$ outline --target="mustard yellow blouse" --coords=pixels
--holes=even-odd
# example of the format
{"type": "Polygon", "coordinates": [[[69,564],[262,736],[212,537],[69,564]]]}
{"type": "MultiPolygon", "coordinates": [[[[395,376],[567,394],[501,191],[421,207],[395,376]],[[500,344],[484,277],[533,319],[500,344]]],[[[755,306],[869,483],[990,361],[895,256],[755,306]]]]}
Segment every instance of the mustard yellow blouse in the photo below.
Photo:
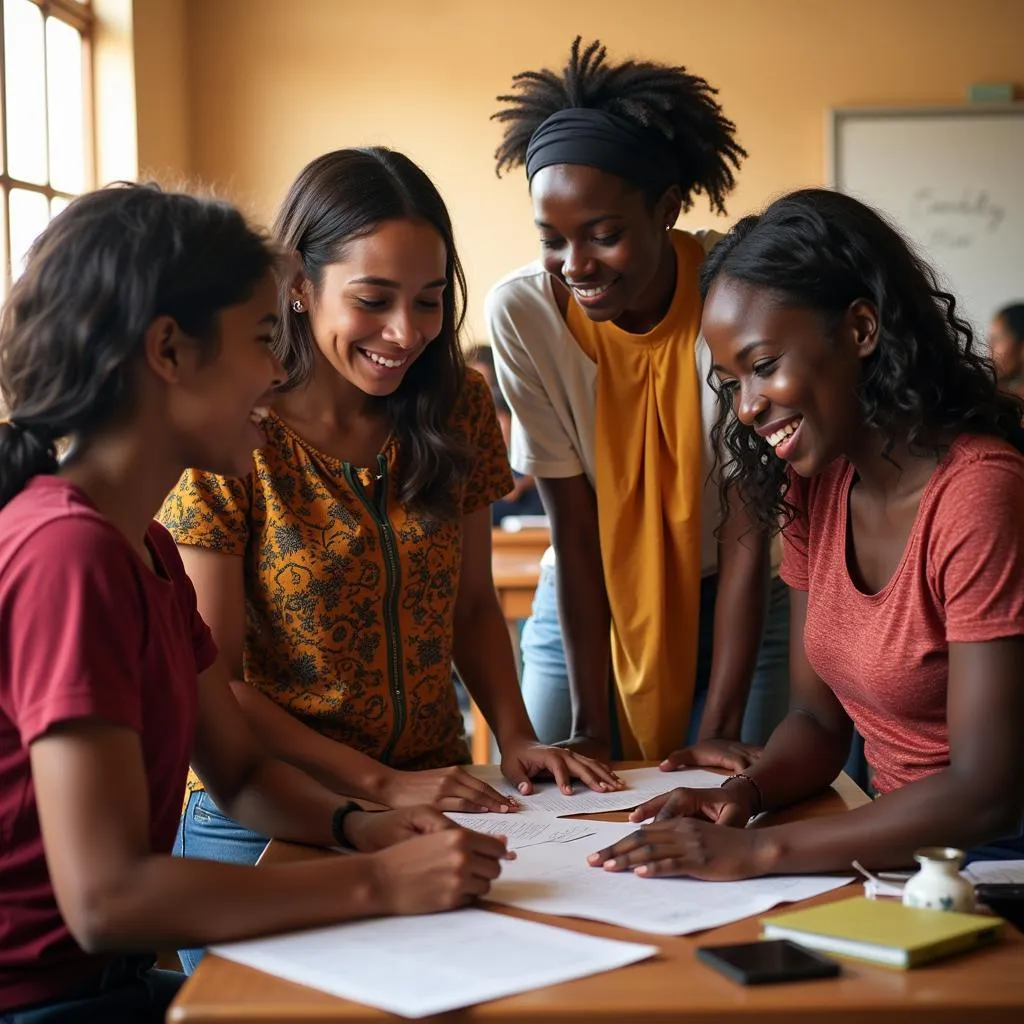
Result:
{"type": "Polygon", "coordinates": [[[697,274],[705,253],[699,241],[687,233],[673,230],[671,237],[678,261],[675,297],[664,320],[644,335],[629,334],[610,322],[592,323],[574,301],[569,304],[566,323],[579,346],[598,365],[595,433],[596,485],[603,570],[612,616],[611,648],[624,757],[660,760],[685,739],[690,716],[696,669],[701,573],[701,506],[704,440],[695,350],[702,316],[697,274]]]}
{"type": "MultiPolygon", "coordinates": [[[[410,770],[464,763],[470,759],[452,680],[453,616],[461,573],[462,517],[439,521],[399,502],[393,479],[404,455],[393,442],[379,457],[375,473],[320,453],[273,413],[266,426],[267,446],[253,454],[252,471],[240,479],[189,470],[167,498],[159,517],[177,542],[244,557],[246,592],[246,625],[243,658],[243,679],[309,727],[385,763],[410,770]]],[[[454,497],[464,515],[486,506],[510,490],[513,482],[491,394],[480,374],[469,370],[451,422],[474,452],[473,466],[454,497]]],[[[188,789],[202,788],[192,772],[188,789]]]]}

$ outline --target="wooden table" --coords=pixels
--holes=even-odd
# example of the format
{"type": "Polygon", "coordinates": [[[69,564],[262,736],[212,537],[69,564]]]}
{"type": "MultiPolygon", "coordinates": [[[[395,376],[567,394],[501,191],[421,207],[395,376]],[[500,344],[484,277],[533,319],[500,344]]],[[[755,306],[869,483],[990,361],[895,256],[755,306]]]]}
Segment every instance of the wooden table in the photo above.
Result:
{"type": "Polygon", "coordinates": [[[495,587],[505,619],[511,624],[515,624],[531,615],[533,597],[538,583],[540,570],[540,556],[528,549],[493,549],[492,556],[492,569],[495,587]]]}
{"type": "Polygon", "coordinates": [[[492,570],[496,589],[505,619],[513,624],[528,617],[531,611],[533,598],[539,578],[541,556],[550,544],[550,532],[546,529],[527,529],[517,532],[509,532],[496,528],[492,533],[492,570]]]}
{"type": "MultiPolygon", "coordinates": [[[[492,572],[500,606],[512,636],[517,645],[519,622],[531,614],[533,598],[539,578],[541,557],[550,544],[550,532],[546,529],[529,528],[514,533],[495,528],[492,532],[492,572]]],[[[490,729],[476,705],[471,703],[472,727],[471,750],[474,763],[485,764],[492,760],[490,729]]]]}
{"type": "MultiPolygon", "coordinates": [[[[658,945],[660,956],[626,968],[492,1002],[431,1019],[457,1024],[664,1024],[671,1022],[715,1022],[719,1024],[904,1024],[1006,1024],[1024,1019],[1024,938],[1007,924],[1005,940],[986,949],[907,972],[845,960],[840,978],[743,989],[694,959],[697,946],[752,941],[760,934],[757,917],[689,937],[660,937],[593,922],[534,914],[486,903],[487,910],[540,921],[583,933],[658,945]]],[[[400,1018],[278,979],[214,956],[207,956],[172,1006],[167,1019],[174,1024],[324,1024],[372,1024],[400,1018]]],[[[841,813],[868,799],[848,777],[841,776],[829,794],[774,817],[773,822],[841,813]]],[[[274,842],[269,845],[263,860],[269,864],[331,854],[274,842]]],[[[859,894],[860,886],[848,886],[805,903],[822,903],[859,894]]]]}

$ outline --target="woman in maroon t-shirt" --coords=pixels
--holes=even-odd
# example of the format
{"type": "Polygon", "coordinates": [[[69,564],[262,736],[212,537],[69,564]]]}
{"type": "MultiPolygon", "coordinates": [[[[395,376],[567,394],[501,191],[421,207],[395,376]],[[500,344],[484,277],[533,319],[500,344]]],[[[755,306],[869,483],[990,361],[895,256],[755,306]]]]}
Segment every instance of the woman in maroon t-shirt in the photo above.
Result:
{"type": "Polygon", "coordinates": [[[505,840],[459,829],[429,807],[368,814],[296,769],[265,754],[248,730],[172,538],[152,517],[186,466],[237,476],[263,439],[253,420],[284,372],[271,347],[278,314],[277,256],[229,205],[143,186],[122,186],[77,198],[37,239],[0,319],[0,398],[9,412],[0,425],[0,1022],[161,1022],[183,975],[151,969],[155,958],[140,950],[200,945],[365,916],[444,910],[486,892],[505,855],[505,840]],[[348,846],[364,855],[265,869],[171,857],[189,760],[219,805],[252,830],[305,843],[348,846]]]}
{"type": "Polygon", "coordinates": [[[634,821],[657,814],[659,821],[589,859],[593,865],[651,876],[679,874],[715,879],[848,869],[853,858],[874,869],[909,864],[918,847],[952,845],[982,856],[1023,856],[1024,777],[1019,769],[1024,733],[1024,442],[1021,400],[998,392],[992,366],[977,350],[970,330],[930,270],[891,226],[868,207],[838,193],[808,189],[777,200],[762,215],[743,218],[710,256],[703,270],[703,331],[712,351],[720,393],[719,436],[731,458],[725,477],[768,527],[783,522],[783,577],[791,588],[791,709],[754,765],[712,790],[679,789],[636,810],[634,821]],[[849,814],[753,830],[739,828],[758,812],[802,801],[827,787],[842,768],[854,724],[863,736],[877,799],[849,814]]]}

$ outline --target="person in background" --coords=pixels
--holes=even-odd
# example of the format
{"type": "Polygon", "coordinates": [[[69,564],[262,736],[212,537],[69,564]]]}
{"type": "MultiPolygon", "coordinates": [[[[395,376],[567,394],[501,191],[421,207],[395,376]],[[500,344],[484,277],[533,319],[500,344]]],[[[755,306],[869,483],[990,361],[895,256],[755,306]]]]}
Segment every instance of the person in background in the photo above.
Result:
{"type": "Polygon", "coordinates": [[[476,371],[483,377],[492,393],[498,392],[498,386],[493,351],[489,345],[477,344],[469,347],[464,355],[467,367],[476,371]]]}
{"type": "Polygon", "coordinates": [[[496,118],[505,130],[496,154],[497,172],[525,166],[542,252],[542,260],[515,270],[491,288],[485,308],[502,389],[514,413],[512,451],[516,469],[534,475],[551,521],[554,552],[545,556],[534,608],[523,634],[523,694],[540,734],[595,753],[663,760],[666,768],[695,763],[742,769],[756,756],[758,744],[786,712],[786,587],[769,581],[768,534],[739,506],[720,519],[714,482],[713,395],[706,381],[710,362],[699,336],[698,270],[716,235],[676,230],[674,222],[702,196],[721,214],[744,153],[707,82],[682,68],[642,61],[611,63],[599,41],[583,47],[577,37],[564,70],[520,73],[496,118]]]}
{"type": "MultiPolygon", "coordinates": [[[[494,525],[499,526],[505,517],[526,516],[543,516],[545,511],[533,477],[513,470],[514,485],[512,490],[492,506],[492,516],[494,525]]],[[[495,389],[494,396],[497,417],[506,448],[510,447],[511,435],[512,413],[500,390],[495,389]]]]}
{"type": "Polygon", "coordinates": [[[991,323],[988,335],[988,344],[991,357],[995,365],[998,382],[1002,389],[1024,398],[1024,302],[1007,305],[996,314],[991,323]]]}
{"type": "Polygon", "coordinates": [[[277,318],[276,254],[234,209],[221,203],[129,184],[82,196],[56,217],[34,243],[0,319],[0,399],[8,412],[0,427],[0,1019],[6,1024],[157,1024],[185,976],[153,968],[156,947],[224,941],[375,915],[433,912],[462,905],[488,889],[506,852],[502,840],[459,830],[432,808],[368,814],[264,751],[254,738],[229,689],[229,671],[196,607],[196,597],[171,538],[152,516],[186,465],[238,474],[262,439],[252,417],[284,374],[270,342],[277,318]],[[310,844],[346,846],[362,854],[261,870],[171,857],[189,759],[222,808],[261,833],[310,844]]]}
{"type": "MultiPolygon", "coordinates": [[[[492,521],[494,526],[498,527],[506,516],[536,516],[544,514],[544,509],[533,477],[513,470],[514,485],[512,490],[492,505],[492,521]]],[[[466,356],[467,366],[481,374],[490,387],[502,436],[508,451],[511,444],[511,429],[512,413],[498,386],[493,355],[490,346],[476,345],[468,350],[466,356]]]]}
{"type": "Polygon", "coordinates": [[[1024,441],[1021,399],[998,391],[992,369],[933,272],[882,217],[850,197],[813,188],[779,199],[761,215],[743,218],[714,252],[703,270],[703,330],[712,351],[721,400],[718,429],[735,458],[726,478],[766,527],[783,521],[783,577],[792,590],[791,708],[756,763],[715,790],[677,790],[638,808],[633,821],[657,814],[658,822],[591,857],[591,864],[653,876],[681,874],[710,879],[847,870],[853,859],[874,870],[909,865],[917,848],[953,845],[982,858],[1023,856],[1024,773],[1019,769],[1024,732],[1024,441]],[[847,814],[757,829],[742,828],[758,812],[795,804],[827,788],[843,765],[853,724],[862,733],[877,799],[847,814]]]}
{"type": "MultiPolygon", "coordinates": [[[[270,752],[314,775],[337,792],[391,806],[425,803],[462,811],[511,810],[513,803],[463,770],[470,759],[452,677],[453,664],[498,741],[504,774],[526,794],[535,775],[551,775],[569,793],[574,777],[597,789],[617,785],[608,768],[573,752],[539,745],[523,705],[509,636],[492,581],[490,505],[513,485],[490,393],[480,376],[465,369],[458,338],[464,310],[464,281],[445,204],[427,175],[404,155],[382,148],[337,150],[317,158],[302,170],[283,201],[274,235],[299,266],[282,290],[278,344],[287,377],[264,421],[266,440],[241,475],[228,476],[193,470],[184,474],[160,511],[197,591],[199,607],[230,667],[234,692],[249,724],[270,752]]],[[[253,864],[265,845],[265,835],[239,827],[192,775],[178,843],[182,855],[253,864]]],[[[186,970],[197,962],[196,950],[181,951],[186,970]]]]}

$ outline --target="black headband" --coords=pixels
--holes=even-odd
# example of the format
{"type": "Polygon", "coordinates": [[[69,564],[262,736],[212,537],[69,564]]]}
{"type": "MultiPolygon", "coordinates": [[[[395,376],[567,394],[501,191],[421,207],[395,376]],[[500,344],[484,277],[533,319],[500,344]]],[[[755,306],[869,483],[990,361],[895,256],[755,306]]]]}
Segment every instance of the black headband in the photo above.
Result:
{"type": "Polygon", "coordinates": [[[641,187],[662,190],[678,183],[679,171],[677,163],[663,135],[611,113],[591,108],[575,107],[560,110],[545,120],[533,134],[528,145],[525,164],[528,181],[539,169],[556,164],[569,164],[589,166],[615,175],[641,187]]]}

